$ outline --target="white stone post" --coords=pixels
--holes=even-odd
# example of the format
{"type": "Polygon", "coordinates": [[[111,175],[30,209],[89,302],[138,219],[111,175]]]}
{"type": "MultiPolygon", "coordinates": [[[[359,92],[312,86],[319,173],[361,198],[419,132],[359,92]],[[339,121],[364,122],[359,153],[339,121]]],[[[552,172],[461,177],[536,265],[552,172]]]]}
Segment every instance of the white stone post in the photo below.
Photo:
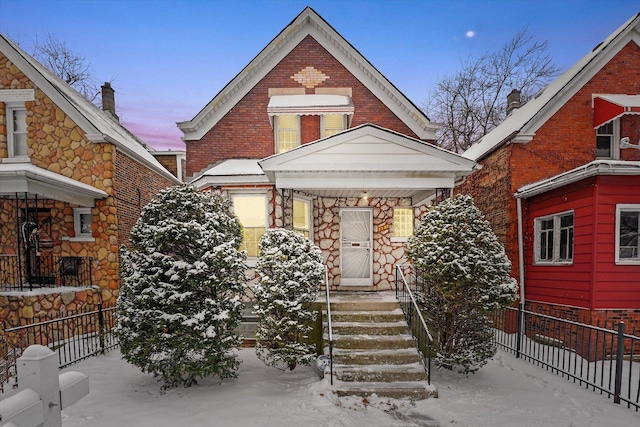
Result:
{"type": "Polygon", "coordinates": [[[19,387],[21,390],[28,389],[33,389],[39,394],[43,403],[44,417],[43,427],[62,427],[61,417],[60,392],[58,369],[58,362],[56,354],[46,347],[39,345],[32,345],[25,350],[22,355],[17,361],[17,373],[19,381],[19,387]]]}

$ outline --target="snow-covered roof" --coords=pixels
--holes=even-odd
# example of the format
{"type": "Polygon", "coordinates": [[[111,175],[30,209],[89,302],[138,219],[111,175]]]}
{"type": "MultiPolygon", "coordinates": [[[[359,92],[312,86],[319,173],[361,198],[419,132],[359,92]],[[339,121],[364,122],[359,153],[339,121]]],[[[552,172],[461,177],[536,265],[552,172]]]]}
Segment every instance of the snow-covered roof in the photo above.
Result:
{"type": "Polygon", "coordinates": [[[259,164],[260,159],[230,159],[221,162],[215,165],[190,182],[199,189],[203,189],[211,186],[254,183],[269,183],[269,181],[259,164]]]}
{"type": "Polygon", "coordinates": [[[596,160],[587,164],[549,178],[526,185],[518,189],[514,196],[517,198],[526,198],[541,194],[596,175],[640,175],[640,161],[635,161],[596,160]]]}
{"type": "Polygon", "coordinates": [[[436,140],[435,133],[439,126],[431,122],[418,107],[407,98],[334,29],[310,7],[306,8],[284,29],[229,83],[191,120],[177,123],[184,134],[183,141],[199,140],[247,94],[251,89],[307,36],[311,36],[332,55],[368,89],[412,130],[421,139],[436,140]]]}
{"type": "Polygon", "coordinates": [[[6,37],[0,33],[0,51],[81,128],[85,133],[88,140],[97,143],[109,142],[115,145],[119,151],[148,167],[176,184],[181,182],[158,162],[146,149],[143,142],[131,133],[107,113],[101,110],[63,81],[6,37]]]}
{"type": "Polygon", "coordinates": [[[534,136],[537,129],[541,126],[556,112],[592,77],[621,49],[631,40],[640,46],[640,13],[634,16],[608,37],[525,105],[515,110],[498,126],[486,135],[477,143],[463,153],[464,157],[475,160],[480,160],[504,144],[511,142],[529,142],[534,136]]]}

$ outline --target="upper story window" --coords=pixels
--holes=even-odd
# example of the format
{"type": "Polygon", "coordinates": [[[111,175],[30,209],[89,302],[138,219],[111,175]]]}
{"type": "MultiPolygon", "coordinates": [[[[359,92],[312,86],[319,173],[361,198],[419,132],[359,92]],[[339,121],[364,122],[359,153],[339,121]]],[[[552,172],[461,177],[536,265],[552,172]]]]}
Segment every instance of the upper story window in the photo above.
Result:
{"type": "Polygon", "coordinates": [[[231,196],[234,212],[242,224],[243,230],[243,241],[240,250],[246,250],[248,258],[256,258],[259,254],[259,244],[261,236],[265,233],[267,226],[267,203],[266,194],[252,193],[238,193],[231,196]]]}
{"type": "Polygon", "coordinates": [[[555,264],[567,264],[573,262],[574,216],[573,212],[565,212],[558,214],[537,218],[534,220],[535,234],[534,249],[535,247],[535,263],[544,264],[550,263],[555,264]]]}
{"type": "Polygon", "coordinates": [[[299,124],[300,117],[295,115],[281,115],[275,117],[274,121],[275,135],[276,153],[282,153],[290,150],[300,145],[300,139],[299,124]]]}
{"type": "Polygon", "coordinates": [[[640,205],[616,205],[616,263],[623,264],[640,264],[640,243],[639,239],[640,229],[640,205]]]}
{"type": "Polygon", "coordinates": [[[342,114],[330,114],[328,115],[323,115],[321,122],[322,129],[321,130],[321,137],[327,137],[338,133],[346,129],[347,116],[342,114]]]}
{"type": "Polygon", "coordinates": [[[393,208],[393,236],[392,241],[405,241],[409,237],[413,235],[414,229],[414,213],[413,208],[393,208]]]}
{"type": "Polygon", "coordinates": [[[617,119],[601,126],[596,129],[596,157],[598,158],[619,159],[619,149],[618,145],[619,139],[619,120],[617,119]]]}
{"type": "Polygon", "coordinates": [[[301,234],[307,238],[310,239],[312,235],[311,217],[312,209],[311,200],[295,197],[293,203],[293,230],[301,234]]]}
{"type": "Polygon", "coordinates": [[[27,157],[27,128],[26,119],[27,113],[24,104],[17,106],[13,106],[9,104],[6,109],[7,117],[7,130],[8,152],[9,157],[17,158],[22,157],[27,157]]]}

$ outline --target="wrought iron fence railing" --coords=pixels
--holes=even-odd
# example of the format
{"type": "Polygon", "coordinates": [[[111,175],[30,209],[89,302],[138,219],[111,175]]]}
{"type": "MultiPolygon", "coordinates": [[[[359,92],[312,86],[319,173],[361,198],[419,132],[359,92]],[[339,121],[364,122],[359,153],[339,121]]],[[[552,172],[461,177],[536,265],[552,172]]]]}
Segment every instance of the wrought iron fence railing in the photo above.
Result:
{"type": "Polygon", "coordinates": [[[92,271],[93,257],[60,256],[49,253],[41,253],[30,257],[14,255],[0,254],[0,291],[9,291],[16,290],[20,291],[33,290],[33,288],[70,286],[92,286],[92,271]]]}
{"type": "Polygon", "coordinates": [[[510,307],[496,312],[493,317],[495,342],[499,347],[535,364],[593,391],[597,391],[613,399],[616,404],[624,403],[629,408],[640,410],[640,338],[634,330],[627,334],[625,322],[614,323],[611,329],[572,321],[526,310],[520,305],[516,307],[510,307]]]}
{"type": "Polygon", "coordinates": [[[97,310],[72,314],[64,317],[52,318],[32,324],[2,328],[0,336],[0,393],[9,382],[12,377],[15,388],[16,377],[16,360],[28,346],[35,344],[46,346],[58,354],[59,367],[62,368],[117,346],[117,340],[113,332],[115,307],[105,308],[99,303],[97,310]]]}
{"type": "Polygon", "coordinates": [[[396,297],[403,312],[413,336],[415,344],[428,377],[428,383],[431,384],[431,359],[434,348],[434,341],[426,323],[421,310],[414,295],[417,277],[413,265],[408,264],[397,265],[395,273],[396,297]]]}

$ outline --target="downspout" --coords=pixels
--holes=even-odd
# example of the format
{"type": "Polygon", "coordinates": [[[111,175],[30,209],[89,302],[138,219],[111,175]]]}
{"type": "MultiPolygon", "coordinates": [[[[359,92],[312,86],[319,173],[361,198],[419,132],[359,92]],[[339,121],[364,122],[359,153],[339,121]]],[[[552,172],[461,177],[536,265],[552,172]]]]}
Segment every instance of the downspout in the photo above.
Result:
{"type": "Polygon", "coordinates": [[[520,290],[520,301],[524,308],[525,300],[525,285],[524,262],[523,237],[523,229],[522,206],[522,199],[517,197],[517,208],[518,242],[518,254],[519,268],[520,290]]]}

